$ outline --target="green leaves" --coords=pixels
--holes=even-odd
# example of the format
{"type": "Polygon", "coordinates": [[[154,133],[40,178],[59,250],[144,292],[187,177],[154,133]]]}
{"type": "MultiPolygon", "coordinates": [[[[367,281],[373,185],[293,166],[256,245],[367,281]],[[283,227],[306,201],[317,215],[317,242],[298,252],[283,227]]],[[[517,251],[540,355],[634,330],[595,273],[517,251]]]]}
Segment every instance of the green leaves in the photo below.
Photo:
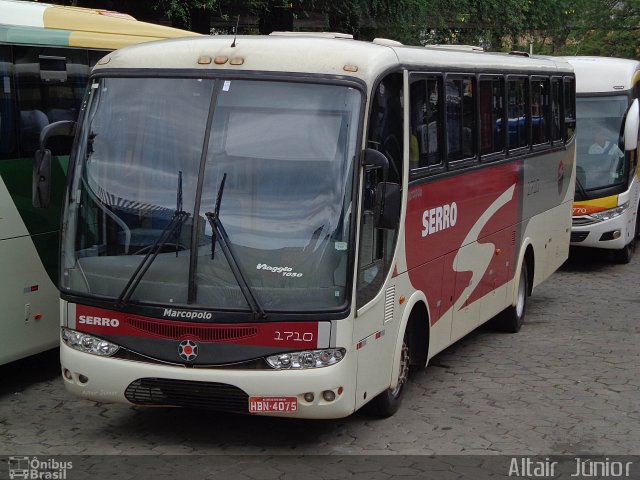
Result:
{"type": "Polygon", "coordinates": [[[489,50],[528,50],[532,44],[534,53],[558,55],[588,54],[632,58],[640,58],[640,0],[353,0],[153,0],[144,2],[131,0],[61,0],[59,2],[131,11],[152,5],[155,10],[171,20],[175,26],[208,33],[209,20],[218,25],[232,24],[238,15],[255,22],[256,29],[244,23],[244,33],[269,33],[270,28],[296,28],[296,20],[304,22],[302,29],[327,30],[352,34],[359,39],[370,40],[376,37],[385,37],[415,45],[441,43],[478,44],[489,50]]]}
{"type": "Polygon", "coordinates": [[[192,25],[192,18],[196,15],[210,15],[218,6],[218,0],[156,0],[155,9],[161,11],[175,24],[180,27],[190,29],[192,25]]]}

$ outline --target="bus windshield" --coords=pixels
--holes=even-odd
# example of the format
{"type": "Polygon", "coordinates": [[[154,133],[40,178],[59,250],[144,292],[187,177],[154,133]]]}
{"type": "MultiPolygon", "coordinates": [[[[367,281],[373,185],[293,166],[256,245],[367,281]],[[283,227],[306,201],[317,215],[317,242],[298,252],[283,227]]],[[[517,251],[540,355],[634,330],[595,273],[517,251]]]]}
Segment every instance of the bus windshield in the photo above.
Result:
{"type": "Polygon", "coordinates": [[[622,183],[627,183],[628,169],[624,153],[618,145],[622,121],[628,104],[628,97],[623,95],[614,96],[584,97],[576,99],[577,121],[577,179],[585,191],[602,189],[622,183]]]}
{"type": "Polygon", "coordinates": [[[346,86],[278,81],[221,80],[194,78],[102,78],[93,80],[79,133],[63,235],[63,264],[61,286],[63,291],[142,303],[173,304],[215,309],[246,310],[251,308],[246,292],[247,287],[265,311],[298,311],[336,309],[346,305],[348,288],[347,263],[353,247],[350,243],[354,165],[361,96],[358,90],[346,86]],[[214,210],[227,238],[221,239],[209,219],[214,210]]]}

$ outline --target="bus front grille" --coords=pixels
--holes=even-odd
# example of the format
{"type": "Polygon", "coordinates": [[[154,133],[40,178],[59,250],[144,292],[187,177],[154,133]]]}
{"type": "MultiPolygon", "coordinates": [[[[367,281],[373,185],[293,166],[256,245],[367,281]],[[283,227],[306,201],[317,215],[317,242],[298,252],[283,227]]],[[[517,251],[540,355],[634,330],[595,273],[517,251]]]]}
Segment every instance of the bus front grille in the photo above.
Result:
{"type": "Polygon", "coordinates": [[[577,217],[572,217],[572,226],[579,226],[592,225],[600,222],[600,220],[598,220],[592,217],[588,216],[581,216],[577,217]]]}
{"type": "Polygon", "coordinates": [[[188,323],[165,320],[157,320],[129,317],[126,323],[131,327],[142,332],[158,337],[172,339],[178,339],[188,335],[204,342],[217,342],[234,341],[253,337],[258,334],[258,328],[254,326],[235,326],[199,325],[188,323]]]}
{"type": "Polygon", "coordinates": [[[570,242],[572,243],[576,243],[584,241],[587,237],[589,233],[588,231],[582,231],[580,232],[571,232],[570,242]]]}
{"type": "Polygon", "coordinates": [[[132,382],[125,391],[125,397],[132,403],[138,405],[157,406],[161,405],[168,406],[175,406],[206,409],[229,412],[248,412],[248,395],[241,389],[231,385],[220,383],[157,378],[142,378],[132,382]]]}

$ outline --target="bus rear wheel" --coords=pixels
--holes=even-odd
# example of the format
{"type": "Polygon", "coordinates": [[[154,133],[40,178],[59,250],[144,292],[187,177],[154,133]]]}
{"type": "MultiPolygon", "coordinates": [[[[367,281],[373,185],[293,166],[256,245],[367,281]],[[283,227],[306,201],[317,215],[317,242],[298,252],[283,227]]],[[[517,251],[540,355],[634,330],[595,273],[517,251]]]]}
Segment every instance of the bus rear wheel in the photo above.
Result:
{"type": "Polygon", "coordinates": [[[523,324],[526,311],[526,307],[529,288],[529,280],[527,263],[523,262],[521,269],[521,273],[519,278],[516,303],[508,307],[496,317],[495,324],[499,330],[509,333],[515,333],[519,332],[523,324]]]}
{"type": "Polygon", "coordinates": [[[408,334],[405,332],[401,349],[398,383],[395,388],[390,388],[376,396],[367,406],[368,412],[375,416],[382,418],[386,418],[390,417],[396,413],[400,406],[405,385],[409,377],[410,359],[410,354],[408,334]]]}

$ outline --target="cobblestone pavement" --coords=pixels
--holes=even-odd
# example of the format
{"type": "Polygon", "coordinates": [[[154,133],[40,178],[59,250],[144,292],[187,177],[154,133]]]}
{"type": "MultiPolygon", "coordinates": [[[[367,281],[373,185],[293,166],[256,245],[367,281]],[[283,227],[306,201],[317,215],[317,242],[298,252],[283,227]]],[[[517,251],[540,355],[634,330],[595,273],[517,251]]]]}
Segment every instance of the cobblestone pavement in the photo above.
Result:
{"type": "MultiPolygon", "coordinates": [[[[500,334],[483,326],[434,358],[426,370],[415,374],[407,389],[401,410],[392,418],[381,420],[359,413],[345,419],[330,421],[300,421],[162,408],[136,408],[120,405],[98,404],[74,397],[66,392],[58,375],[56,352],[0,368],[0,455],[222,454],[227,455],[354,455],[400,454],[405,455],[640,455],[640,253],[627,265],[616,265],[600,253],[577,251],[553,277],[536,289],[529,301],[526,321],[520,334],[500,334]]],[[[259,478],[281,478],[259,463],[252,466],[263,474],[259,478]]]]}

